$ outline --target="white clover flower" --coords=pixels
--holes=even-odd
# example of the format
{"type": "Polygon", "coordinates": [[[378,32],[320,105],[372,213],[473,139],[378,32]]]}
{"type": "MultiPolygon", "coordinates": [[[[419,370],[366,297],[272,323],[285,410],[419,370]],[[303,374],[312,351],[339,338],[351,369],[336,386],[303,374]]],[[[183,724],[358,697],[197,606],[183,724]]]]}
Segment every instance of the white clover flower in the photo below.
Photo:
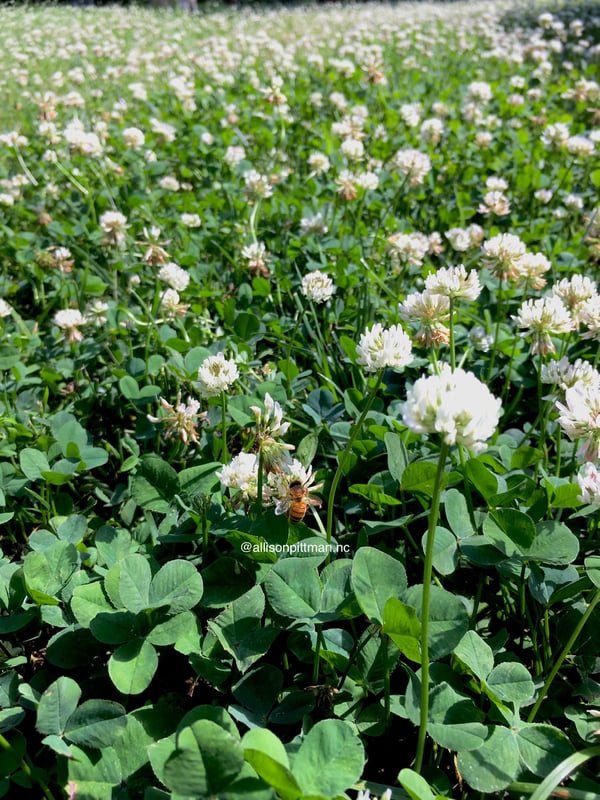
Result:
{"type": "Polygon", "coordinates": [[[481,104],[489,103],[493,96],[492,89],[489,83],[482,81],[474,81],[468,85],[467,90],[468,100],[481,104]]]}
{"type": "Polygon", "coordinates": [[[600,295],[594,295],[581,303],[575,310],[575,316],[580,323],[586,326],[587,330],[581,334],[583,339],[593,339],[600,338],[600,295]]]}
{"type": "Polygon", "coordinates": [[[423,183],[425,177],[431,170],[431,161],[428,155],[414,149],[403,149],[396,152],[392,160],[392,165],[397,169],[399,173],[406,177],[409,186],[414,187],[423,183]]]}
{"type": "Polygon", "coordinates": [[[478,210],[482,214],[493,214],[497,216],[504,216],[510,214],[510,201],[502,191],[489,191],[484,196],[478,210]]]}
{"type": "Polygon", "coordinates": [[[4,318],[12,314],[12,306],[8,303],[2,298],[0,298],[0,318],[4,318]]]}
{"type": "MultiPolygon", "coordinates": [[[[278,472],[270,472],[265,490],[266,501],[275,503],[275,515],[287,514],[293,501],[290,491],[290,485],[294,483],[301,483],[308,498],[314,492],[318,491],[323,487],[323,483],[315,484],[312,466],[304,467],[300,461],[290,458],[284,469],[278,472]]],[[[315,498],[316,504],[320,504],[319,499],[315,498]]]]}
{"type": "Polygon", "coordinates": [[[420,103],[407,103],[400,106],[400,116],[405,124],[410,127],[417,127],[420,123],[422,111],[422,107],[420,103]]]}
{"type": "Polygon", "coordinates": [[[275,401],[267,391],[263,401],[264,411],[257,406],[250,407],[257,419],[257,427],[261,432],[262,436],[269,436],[273,438],[282,438],[287,432],[290,426],[290,422],[283,422],[283,411],[279,402],[275,401]]]}
{"type": "Polygon", "coordinates": [[[86,324],[86,319],[82,313],[76,309],[64,309],[56,312],[53,318],[54,324],[65,332],[65,337],[68,342],[74,342],[83,340],[83,334],[78,328],[86,324]]]}
{"type": "Polygon", "coordinates": [[[273,188],[268,177],[252,169],[244,173],[244,182],[249,199],[257,199],[255,198],[265,199],[271,197],[273,193],[273,188]]]}
{"type": "Polygon", "coordinates": [[[326,155],[320,152],[313,152],[308,159],[308,164],[311,171],[310,175],[319,175],[328,171],[331,166],[329,159],[326,155]]]}
{"type": "Polygon", "coordinates": [[[170,287],[180,292],[185,290],[189,284],[190,280],[190,276],[188,272],[173,262],[168,262],[162,265],[158,273],[158,278],[166,283],[170,287]]]}
{"type": "Polygon", "coordinates": [[[367,191],[373,191],[377,189],[379,185],[379,178],[377,174],[370,170],[366,171],[355,175],[355,185],[367,191]]]}
{"type": "Polygon", "coordinates": [[[420,326],[414,337],[417,344],[427,347],[433,344],[438,345],[449,343],[449,329],[446,323],[449,319],[450,305],[450,297],[440,294],[434,294],[426,290],[425,291],[412,293],[399,306],[400,317],[404,320],[410,322],[417,322],[420,326]]]}
{"type": "Polygon", "coordinates": [[[552,294],[559,297],[574,314],[578,319],[578,312],[586,302],[598,296],[597,284],[589,277],[577,273],[568,278],[562,279],[552,287],[552,294]]]}
{"type": "Polygon", "coordinates": [[[361,335],[359,343],[356,348],[358,357],[357,363],[365,368],[367,372],[373,372],[386,367],[400,369],[411,363],[413,356],[410,337],[399,325],[395,325],[388,329],[384,329],[382,324],[378,323],[361,335]]]}
{"type": "Polygon", "coordinates": [[[525,301],[521,306],[516,316],[512,317],[520,328],[526,329],[518,335],[532,339],[531,354],[539,353],[543,355],[556,351],[550,335],[565,333],[573,330],[574,324],[568,310],[558,297],[551,295],[546,297],[525,301]]]}
{"type": "Polygon", "coordinates": [[[233,360],[226,360],[222,352],[216,355],[207,357],[202,363],[198,371],[198,380],[200,387],[201,394],[205,397],[212,397],[217,396],[228,389],[239,377],[239,372],[237,366],[233,360]]]}
{"type": "Polygon", "coordinates": [[[593,141],[587,137],[580,135],[570,136],[566,141],[565,146],[569,153],[577,157],[589,157],[595,152],[595,145],[593,141]]]}
{"type": "Polygon", "coordinates": [[[364,156],[364,146],[361,140],[351,138],[347,138],[342,143],[340,149],[341,153],[350,161],[356,162],[361,160],[364,156]]]}
{"type": "Polygon", "coordinates": [[[300,228],[303,234],[308,234],[323,235],[328,232],[328,228],[324,221],[323,213],[317,212],[316,214],[301,218],[300,223],[300,228]]]}
{"type": "Polygon", "coordinates": [[[492,334],[488,334],[483,326],[475,326],[469,331],[468,338],[470,343],[474,349],[484,352],[489,352],[494,340],[494,336],[492,334]]]}
{"type": "Polygon", "coordinates": [[[578,359],[573,363],[570,363],[567,357],[563,357],[559,361],[554,360],[542,365],[541,376],[542,383],[555,384],[563,391],[579,383],[583,386],[588,386],[600,389],[600,373],[588,362],[578,359]]]}
{"type": "Polygon", "coordinates": [[[142,130],[136,127],[129,127],[124,129],[122,133],[123,139],[126,146],[136,150],[140,149],[145,144],[145,136],[142,130]]]}
{"type": "Polygon", "coordinates": [[[561,122],[547,125],[542,134],[541,139],[544,146],[549,149],[557,149],[563,147],[569,138],[570,134],[569,128],[567,124],[561,122]]]}
{"type": "Polygon", "coordinates": [[[180,220],[183,225],[190,228],[196,228],[201,226],[201,220],[200,216],[196,213],[182,213],[180,216],[180,220]]]}
{"type": "Polygon", "coordinates": [[[440,269],[435,273],[428,275],[425,280],[425,289],[431,294],[443,295],[453,299],[463,299],[473,301],[480,295],[482,288],[480,284],[478,275],[475,270],[471,270],[468,274],[463,264],[440,269]]]}
{"type": "Polygon", "coordinates": [[[486,441],[493,435],[498,424],[501,405],[500,399],[494,397],[486,386],[471,373],[459,368],[453,371],[448,365],[443,365],[440,375],[424,376],[417,380],[408,392],[406,401],[402,406],[402,416],[404,424],[414,432],[428,434],[439,433],[447,445],[460,444],[475,452],[484,451],[486,441]]]}
{"type": "Polygon", "coordinates": [[[206,418],[206,412],[199,414],[200,404],[197,400],[189,397],[187,403],[181,402],[181,393],[178,393],[175,405],[168,403],[163,397],[159,401],[165,414],[161,417],[147,415],[148,420],[154,423],[162,423],[165,427],[165,438],[169,438],[174,435],[178,436],[185,445],[191,442],[198,443],[197,426],[199,422],[203,422],[206,418]]]}
{"type": "Polygon", "coordinates": [[[565,390],[565,403],[556,401],[555,405],[560,413],[558,420],[561,427],[571,441],[582,440],[577,455],[586,461],[597,461],[600,457],[600,389],[595,386],[589,386],[580,382],[565,390]]]}
{"type": "Polygon", "coordinates": [[[412,233],[397,233],[388,237],[386,241],[386,247],[393,261],[397,264],[407,264],[411,266],[421,266],[425,257],[429,251],[429,240],[427,236],[419,232],[412,233]]]}
{"type": "Polygon", "coordinates": [[[546,285],[547,281],[543,276],[551,267],[551,263],[549,259],[541,253],[535,253],[527,252],[517,260],[516,265],[517,276],[519,280],[522,280],[534,289],[541,289],[546,285]]]}
{"type": "Polygon", "coordinates": [[[581,494],[578,499],[582,502],[600,507],[600,470],[597,465],[587,461],[581,469],[577,477],[577,482],[581,490],[581,494]]]}
{"type": "Polygon", "coordinates": [[[330,276],[318,270],[305,274],[302,279],[301,290],[302,294],[310,300],[318,304],[323,303],[330,299],[335,291],[335,287],[330,276]]]}
{"type": "Polygon", "coordinates": [[[173,142],[176,137],[176,128],[170,124],[159,120],[155,118],[151,118],[150,123],[152,130],[166,142],[173,142]]]}
{"type": "Polygon", "coordinates": [[[106,211],[99,217],[99,225],[105,234],[104,241],[109,244],[121,244],[125,239],[125,232],[127,228],[127,217],[119,211],[106,211]]]}
{"type": "Polygon", "coordinates": [[[165,315],[168,319],[173,319],[177,317],[184,317],[189,309],[189,304],[182,304],[180,301],[180,295],[174,288],[169,288],[160,293],[160,303],[162,308],[164,309],[165,315]]]}
{"type": "Polygon", "coordinates": [[[500,278],[511,279],[515,279],[518,275],[518,259],[522,257],[526,251],[525,245],[519,237],[513,234],[506,233],[497,235],[483,243],[484,260],[491,272],[500,278]]]}
{"type": "Polygon", "coordinates": [[[541,203],[546,204],[550,202],[553,196],[553,192],[548,189],[540,189],[533,193],[535,198],[541,203]]]}
{"type": "Polygon", "coordinates": [[[180,184],[178,180],[175,176],[170,175],[166,175],[159,180],[158,185],[162,190],[176,192],[181,188],[180,184]]]}
{"type": "Polygon", "coordinates": [[[107,320],[106,312],[108,311],[109,307],[108,303],[100,299],[96,299],[86,304],[85,315],[86,321],[98,327],[103,326],[107,320]]]}
{"type": "Polygon", "coordinates": [[[246,158],[246,154],[245,149],[241,146],[232,145],[228,146],[223,157],[224,162],[230,167],[234,167],[234,166],[242,161],[246,158]]]}
{"type": "Polygon", "coordinates": [[[244,499],[248,499],[252,500],[256,499],[258,490],[258,456],[254,454],[242,452],[233,458],[229,464],[225,465],[217,475],[222,485],[242,495],[244,499]]]}
{"type": "Polygon", "coordinates": [[[444,124],[441,119],[434,117],[423,121],[420,128],[420,136],[423,141],[434,144],[438,144],[444,132],[444,124]]]}

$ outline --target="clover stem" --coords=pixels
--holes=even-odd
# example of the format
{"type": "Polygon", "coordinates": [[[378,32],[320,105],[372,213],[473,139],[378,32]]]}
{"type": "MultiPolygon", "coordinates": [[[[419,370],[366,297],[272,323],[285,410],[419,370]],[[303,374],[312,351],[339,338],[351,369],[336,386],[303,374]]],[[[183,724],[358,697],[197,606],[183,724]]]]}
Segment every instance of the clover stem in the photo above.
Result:
{"type": "Polygon", "coordinates": [[[600,599],[600,587],[596,591],[591,601],[586,610],[575,627],[564,647],[554,664],[527,719],[528,724],[533,722],[541,705],[547,694],[551,685],[574,644],[593,612],[600,599]]]}
{"type": "Polygon", "coordinates": [[[377,375],[377,378],[366,401],[362,411],[357,421],[353,427],[348,442],[338,458],[338,465],[332,481],[328,499],[327,514],[326,539],[329,546],[331,543],[333,524],[335,495],[346,465],[347,459],[354,443],[360,432],[364,421],[369,411],[376,396],[383,379],[384,370],[380,369],[377,375]]]}
{"type": "Polygon", "coordinates": [[[429,516],[423,575],[423,583],[421,609],[421,682],[420,705],[420,719],[414,770],[419,774],[421,770],[427,733],[427,725],[429,706],[429,645],[428,641],[429,623],[430,594],[432,578],[433,559],[436,528],[439,516],[439,508],[443,476],[448,450],[448,446],[444,441],[441,446],[434,483],[432,501],[429,516]]]}

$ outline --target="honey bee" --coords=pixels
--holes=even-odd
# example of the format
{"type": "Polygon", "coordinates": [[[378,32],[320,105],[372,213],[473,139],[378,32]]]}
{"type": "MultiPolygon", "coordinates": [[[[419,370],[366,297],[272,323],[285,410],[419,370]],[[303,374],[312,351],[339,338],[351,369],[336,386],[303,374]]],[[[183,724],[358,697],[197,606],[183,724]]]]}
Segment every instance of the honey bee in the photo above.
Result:
{"type": "MultiPolygon", "coordinates": [[[[289,485],[287,515],[289,521],[293,524],[297,523],[303,520],[310,506],[320,508],[322,503],[320,498],[311,495],[307,489],[306,484],[298,480],[294,480],[289,485]]],[[[320,488],[323,484],[319,484],[316,489],[320,488]]]]}

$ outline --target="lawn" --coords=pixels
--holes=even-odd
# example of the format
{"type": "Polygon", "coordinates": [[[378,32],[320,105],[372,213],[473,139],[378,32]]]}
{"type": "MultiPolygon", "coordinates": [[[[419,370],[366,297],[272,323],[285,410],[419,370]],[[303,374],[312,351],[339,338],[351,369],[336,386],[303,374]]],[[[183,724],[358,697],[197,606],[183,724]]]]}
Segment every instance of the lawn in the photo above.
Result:
{"type": "Polygon", "coordinates": [[[600,3],[461,2],[280,7],[207,7],[197,14],[129,8],[3,7],[0,11],[0,534],[0,797],[55,800],[338,800],[512,797],[600,798],[600,558],[599,545],[600,471],[600,158],[600,3]]]}

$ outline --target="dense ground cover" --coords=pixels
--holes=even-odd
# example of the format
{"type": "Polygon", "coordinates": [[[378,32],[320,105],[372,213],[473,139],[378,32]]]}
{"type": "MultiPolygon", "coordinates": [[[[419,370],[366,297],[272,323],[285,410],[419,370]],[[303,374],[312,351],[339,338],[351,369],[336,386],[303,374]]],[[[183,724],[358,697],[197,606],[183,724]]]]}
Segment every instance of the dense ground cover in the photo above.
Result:
{"type": "Polygon", "coordinates": [[[11,9],[2,11],[0,140],[1,326],[0,461],[0,797],[104,798],[340,798],[357,791],[421,799],[503,794],[544,799],[563,781],[562,797],[597,798],[600,712],[598,508],[600,504],[600,332],[598,187],[600,8],[594,3],[557,10],[480,3],[204,13],[197,16],[118,10],[11,9]]]}

